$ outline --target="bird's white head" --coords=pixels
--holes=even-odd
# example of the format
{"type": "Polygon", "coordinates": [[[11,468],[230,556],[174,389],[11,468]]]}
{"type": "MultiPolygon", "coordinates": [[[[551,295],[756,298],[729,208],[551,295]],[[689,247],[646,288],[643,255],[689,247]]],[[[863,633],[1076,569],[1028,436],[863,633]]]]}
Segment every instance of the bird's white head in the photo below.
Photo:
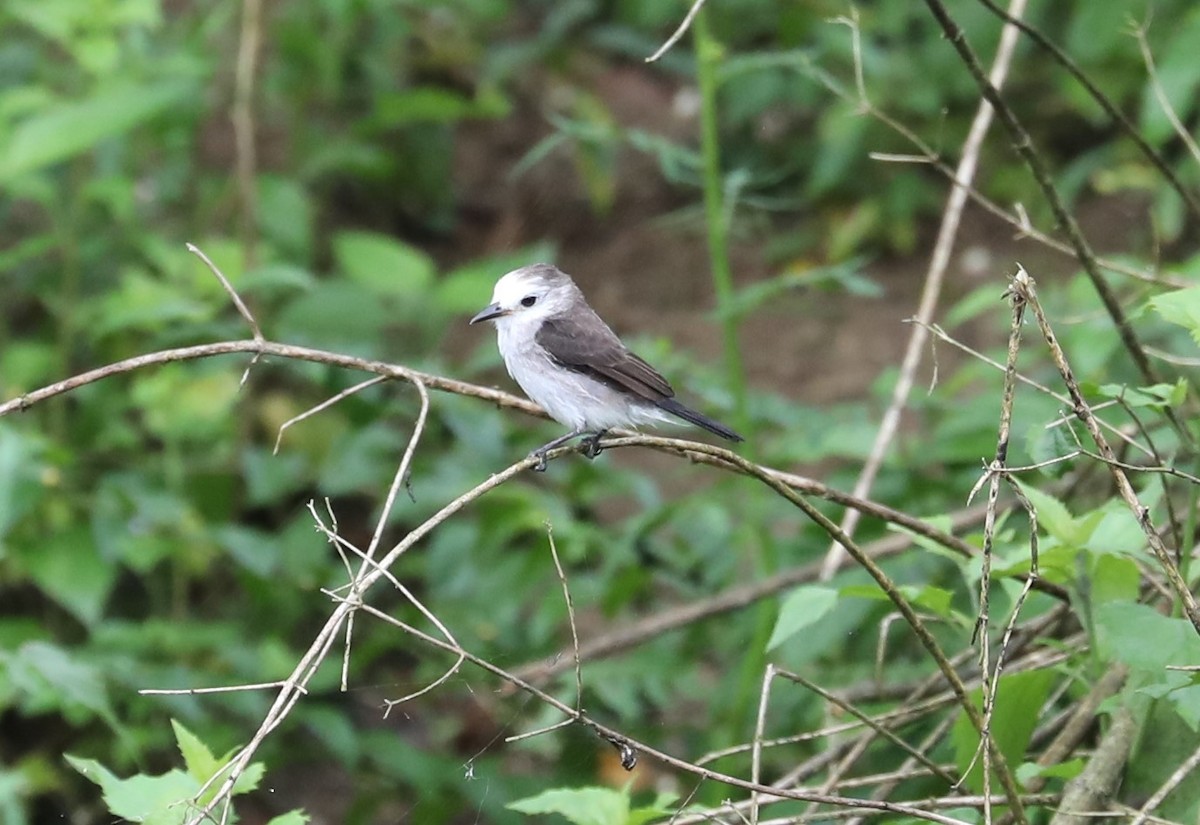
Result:
{"type": "Polygon", "coordinates": [[[545,321],[569,310],[576,301],[582,300],[582,295],[570,277],[551,264],[534,264],[506,273],[495,285],[491,303],[472,318],[470,324],[492,320],[500,327],[528,326],[535,330],[545,321]]]}

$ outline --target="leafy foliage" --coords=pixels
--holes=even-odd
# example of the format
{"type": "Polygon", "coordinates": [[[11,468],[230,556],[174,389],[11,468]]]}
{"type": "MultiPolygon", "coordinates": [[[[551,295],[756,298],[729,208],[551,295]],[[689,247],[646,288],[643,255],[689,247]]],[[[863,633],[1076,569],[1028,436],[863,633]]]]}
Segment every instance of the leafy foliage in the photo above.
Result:
{"type": "MultiPolygon", "coordinates": [[[[709,320],[735,331],[770,330],[770,353],[749,352],[754,379],[793,359],[818,367],[826,340],[785,347],[785,331],[833,314],[847,327],[880,296],[904,317],[890,271],[870,261],[923,250],[946,187],[934,174],[869,158],[914,148],[860,108],[844,5],[737,0],[708,4],[718,87],[719,181],[698,148],[694,61],[685,41],[654,67],[633,69],[676,27],[687,4],[487,1],[266,4],[251,97],[258,165],[248,172],[228,115],[237,102],[242,3],[165,5],[157,0],[8,0],[0,15],[0,403],[93,368],[154,351],[249,337],[218,281],[182,245],[194,240],[228,277],[272,339],[492,383],[500,374],[492,342],[454,334],[504,270],[563,254],[609,266],[610,239],[653,223],[663,259],[688,268],[705,182],[719,190],[735,258],[751,274],[709,320]]],[[[417,393],[395,382],[371,387],[289,427],[273,452],[281,426],[363,378],[325,364],[286,361],[228,356],[115,374],[0,421],[0,821],[181,821],[186,805],[265,715],[270,694],[139,696],[139,688],[271,683],[290,672],[328,611],[322,591],[344,583],[344,564],[314,529],[307,501],[328,502],[350,540],[363,544],[413,426],[417,393]]],[[[432,533],[392,571],[472,651],[512,669],[570,659],[570,630],[544,527],[551,522],[584,641],[820,563],[830,538],[751,481],[622,452],[589,464],[571,457],[496,489],[432,533]]],[[[553,813],[574,822],[637,823],[674,813],[670,794],[638,807],[606,744],[576,728],[505,745],[507,733],[559,720],[468,669],[383,719],[381,704],[434,681],[450,662],[366,618],[356,625],[347,693],[329,663],[236,789],[288,825],[314,771],[356,780],[328,797],[330,821],[449,821],[465,812],[494,823],[553,813]],[[267,766],[288,794],[255,790],[267,766]]],[[[1020,488],[1036,509],[1041,583],[1019,614],[1029,624],[1064,613],[1039,640],[1063,656],[1002,677],[992,727],[1020,782],[1060,790],[1082,763],[1033,764],[1039,725],[1076,702],[1108,668],[1129,667],[1131,680],[1113,701],[1135,707],[1143,737],[1129,771],[1129,799],[1148,798],[1196,747],[1200,707],[1195,679],[1196,635],[1146,584],[1157,568],[1138,521],[1088,458],[1022,473],[1020,488]]],[[[819,675],[822,686],[858,691],[873,713],[897,703],[873,682],[905,687],[931,674],[925,651],[893,622],[894,605],[860,569],[818,584],[806,579],[585,663],[583,707],[672,752],[702,754],[750,739],[764,663],[819,675]]],[[[1198,289],[1119,282],[1138,331],[1169,357],[1156,384],[1134,372],[1089,282],[1047,269],[1046,300],[1089,403],[1151,451],[1121,458],[1195,472],[1194,378],[1173,361],[1194,356],[1200,333],[1198,289]]],[[[1006,89],[1075,205],[1097,196],[1145,198],[1154,230],[1111,239],[1132,267],[1153,259],[1178,284],[1200,272],[1185,205],[1062,70],[1031,49],[1006,89]]],[[[999,372],[971,361],[944,366],[932,391],[916,396],[872,497],[946,530],[995,447],[999,372]]],[[[920,5],[877,2],[860,8],[861,60],[869,99],[946,154],[962,141],[979,93],[920,5]]],[[[467,397],[436,395],[405,493],[385,530],[385,546],[543,439],[550,430],[467,397]]],[[[866,399],[801,401],[797,386],[750,393],[745,403],[754,459],[851,489],[896,377],[885,370],[866,399]]],[[[1029,21],[1066,49],[1194,189],[1198,174],[1165,115],[1127,26],[1137,3],[1039,6],[1029,21]]],[[[947,650],[970,650],[983,566],[931,540],[866,519],[857,534],[864,545],[907,535],[913,543],[881,564],[947,650]]],[[[1184,124],[1196,121],[1200,66],[1193,58],[1200,12],[1186,0],[1160,0],[1147,33],[1164,95],[1184,124]]],[[[1088,439],[1058,399],[1021,389],[1010,466],[1060,459],[1088,439]]],[[[992,547],[993,640],[1030,570],[1028,517],[1002,516],[992,547]]],[[[655,340],[636,345],[706,409],[737,408],[741,363],[724,376],[655,340]]],[[[1195,531],[1195,487],[1185,475],[1134,474],[1147,514],[1186,550],[1195,531]]],[[[1025,171],[999,136],[985,149],[981,190],[1049,225],[1025,171]]],[[[945,326],[998,354],[1000,286],[991,280],[942,313],[945,326]]],[[[827,705],[795,687],[773,692],[766,739],[824,727],[827,705]]],[[[837,743],[833,735],[764,750],[763,776],[776,776],[837,743]]],[[[930,757],[965,773],[979,740],[963,717],[930,757]]],[[[979,54],[993,49],[999,26],[979,3],[953,9],[979,54]]],[[[395,592],[372,592],[378,608],[425,628],[423,615],[395,592]]],[[[1028,334],[1020,369],[1054,387],[1055,372],[1028,334]]],[[[1164,815],[1193,822],[1200,796],[1187,784],[1165,802],[1164,815]]],[[[900,752],[879,744],[856,767],[865,775],[894,769],[900,752]]],[[[635,249],[629,295],[663,285],[635,249]]],[[[644,308],[652,319],[689,290],[680,279],[644,308]]],[[[714,760],[722,771],[747,773],[750,757],[739,751],[714,760]]],[[[901,785],[915,796],[946,792],[928,775],[901,785]]],[[[930,716],[898,727],[908,742],[935,727],[930,716]]],[[[545,684],[570,704],[569,667],[545,684]]],[[[706,783],[693,801],[716,806],[728,792],[706,783]]],[[[958,534],[981,547],[976,525],[958,534]]],[[[981,765],[965,781],[982,789],[981,765]]]]}

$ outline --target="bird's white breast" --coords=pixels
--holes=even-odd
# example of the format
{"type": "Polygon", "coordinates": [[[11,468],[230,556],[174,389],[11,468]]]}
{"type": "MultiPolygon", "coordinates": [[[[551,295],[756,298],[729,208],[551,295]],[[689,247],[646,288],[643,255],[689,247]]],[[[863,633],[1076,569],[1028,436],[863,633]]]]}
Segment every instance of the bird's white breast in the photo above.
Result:
{"type": "Polygon", "coordinates": [[[650,422],[671,422],[671,418],[656,407],[636,399],[586,375],[566,368],[553,361],[536,341],[536,334],[542,320],[507,317],[497,322],[498,346],[509,373],[531,399],[543,407],[553,419],[571,428],[592,431],[620,427],[631,427],[650,422]]]}

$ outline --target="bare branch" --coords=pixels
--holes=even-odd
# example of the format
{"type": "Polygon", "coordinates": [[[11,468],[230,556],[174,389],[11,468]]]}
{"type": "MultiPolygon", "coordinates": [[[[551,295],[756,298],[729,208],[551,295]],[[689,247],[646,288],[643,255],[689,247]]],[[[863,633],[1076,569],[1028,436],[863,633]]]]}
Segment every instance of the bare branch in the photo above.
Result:
{"type": "Polygon", "coordinates": [[[687,31],[704,4],[705,0],[695,0],[681,23],[673,33],[655,53],[645,59],[646,63],[656,62],[680,40],[687,31]]]}

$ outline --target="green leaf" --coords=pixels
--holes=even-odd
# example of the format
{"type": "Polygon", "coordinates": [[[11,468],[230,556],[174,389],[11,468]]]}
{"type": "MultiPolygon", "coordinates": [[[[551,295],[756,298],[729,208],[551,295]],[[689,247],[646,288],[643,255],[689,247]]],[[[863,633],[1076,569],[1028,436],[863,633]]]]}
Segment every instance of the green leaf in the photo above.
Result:
{"type": "MultiPolygon", "coordinates": [[[[175,825],[189,820],[196,812],[196,805],[203,805],[212,799],[218,788],[214,783],[201,794],[201,789],[208,780],[226,768],[236,749],[218,758],[193,734],[179,722],[172,720],[172,725],[179,749],[187,766],[187,772],[177,769],[156,776],[140,774],[122,780],[97,761],[67,755],[66,759],[75,769],[101,787],[110,812],[130,821],[158,825],[175,825]]],[[[263,763],[255,762],[247,766],[234,785],[234,794],[242,794],[257,787],[265,770],[263,763]]],[[[306,818],[286,820],[305,823],[306,818]]],[[[298,812],[292,812],[293,816],[304,816],[298,812]]]]}
{"type": "Polygon", "coordinates": [[[1187,620],[1165,617],[1148,606],[1123,602],[1109,602],[1098,606],[1094,613],[1097,630],[1097,651],[1104,661],[1116,660],[1156,677],[1160,676],[1166,666],[1172,664],[1190,664],[1200,661],[1200,638],[1187,620]]]}
{"type": "Polygon", "coordinates": [[[310,821],[309,815],[300,810],[294,810],[289,812],[275,817],[268,821],[266,825],[304,825],[310,821]]]}
{"type": "Polygon", "coordinates": [[[79,773],[101,787],[106,805],[111,813],[126,820],[147,825],[181,825],[195,812],[188,802],[199,790],[201,783],[181,770],[175,769],[159,776],[137,775],[121,780],[97,761],[77,757],[67,754],[64,759],[79,773]]]}
{"type": "Polygon", "coordinates": [[[100,91],[91,97],[76,101],[61,102],[18,124],[5,145],[0,145],[0,184],[87,151],[103,140],[130,130],[182,102],[192,87],[177,80],[146,84],[123,83],[100,91]]]}
{"type": "Polygon", "coordinates": [[[290,301],[280,313],[277,322],[281,338],[296,343],[365,353],[375,349],[383,328],[392,318],[393,314],[369,289],[360,284],[341,281],[326,281],[290,301]]]}
{"type": "MultiPolygon", "coordinates": [[[[1024,761],[1025,751],[1037,722],[1039,713],[1055,678],[1054,671],[1043,669],[1007,675],[1001,678],[996,695],[991,727],[994,739],[1010,765],[1017,765],[1024,761]]],[[[971,763],[980,742],[980,736],[963,712],[956,721],[952,734],[952,740],[955,746],[955,762],[961,775],[971,763]]],[[[977,793],[982,793],[983,785],[982,760],[975,760],[974,766],[966,776],[966,785],[977,793]]],[[[978,689],[971,692],[971,701],[981,708],[982,692],[978,689]]],[[[993,788],[999,781],[993,778],[993,788]]]]}
{"type": "MultiPolygon", "coordinates": [[[[949,590],[931,585],[904,585],[897,588],[901,595],[914,606],[922,608],[941,617],[949,618],[952,614],[951,605],[954,594],[949,590]]],[[[891,597],[876,585],[869,584],[843,586],[839,592],[842,596],[868,599],[874,601],[891,603],[891,597]]]]}
{"type": "Polygon", "coordinates": [[[1068,761],[1044,767],[1037,763],[1025,762],[1016,769],[1016,776],[1021,785],[1026,785],[1035,778],[1049,778],[1072,779],[1081,773],[1086,763],[1083,758],[1076,758],[1068,761]]]}
{"type": "Polygon", "coordinates": [[[1115,501],[1111,501],[1080,520],[1089,526],[1087,535],[1083,541],[1084,548],[1094,554],[1114,554],[1145,559],[1147,543],[1145,533],[1125,504],[1115,501]]]}
{"type": "Polygon", "coordinates": [[[1122,400],[1131,407],[1138,408],[1145,407],[1159,409],[1170,406],[1177,406],[1185,400],[1187,391],[1186,379],[1181,378],[1174,384],[1160,384],[1144,387],[1131,387],[1121,384],[1108,384],[1097,387],[1096,392],[1102,396],[1122,400]]]}
{"type": "Polygon", "coordinates": [[[815,623],[831,611],[838,601],[839,593],[837,589],[816,585],[809,585],[796,588],[784,600],[767,646],[768,651],[772,650],[801,630],[815,623]]]}
{"type": "Polygon", "coordinates": [[[177,720],[172,719],[171,723],[180,752],[184,760],[189,775],[202,784],[212,777],[220,767],[222,763],[217,760],[209,749],[193,734],[177,720]]]}
{"type": "Polygon", "coordinates": [[[15,693],[25,714],[31,716],[53,712],[59,713],[75,726],[100,718],[115,728],[116,718],[109,703],[101,672],[94,666],[83,662],[71,652],[43,641],[32,641],[21,645],[13,652],[0,652],[0,694],[15,693]]]}
{"type": "Polygon", "coordinates": [[[307,261],[310,257],[313,244],[314,207],[312,198],[300,182],[281,175],[264,175],[259,178],[258,185],[259,201],[258,216],[265,237],[271,239],[285,257],[294,262],[307,261]]]}
{"type": "Polygon", "coordinates": [[[99,554],[93,535],[86,525],[76,525],[61,532],[51,533],[31,553],[23,554],[24,563],[36,585],[63,608],[89,627],[99,621],[105,603],[116,580],[117,568],[99,554]]]}
{"type": "Polygon", "coordinates": [[[1191,287],[1153,296],[1149,302],[1150,306],[1157,311],[1164,320],[1185,328],[1196,342],[1200,344],[1200,287],[1191,287]]]}
{"type": "Polygon", "coordinates": [[[1103,554],[1096,557],[1090,574],[1090,599],[1093,604],[1109,602],[1136,602],[1141,582],[1141,576],[1138,566],[1132,559],[1114,555],[1103,554]]]}
{"type": "Polygon", "coordinates": [[[665,792],[659,794],[651,804],[632,809],[628,818],[628,825],[642,825],[653,820],[668,817],[674,814],[676,809],[675,803],[678,798],[676,794],[665,792]]]}
{"type": "Polygon", "coordinates": [[[382,234],[354,231],[342,231],[333,238],[333,250],[338,266],[351,280],[368,288],[377,295],[398,297],[414,302],[413,313],[417,315],[426,310],[419,302],[426,300],[435,275],[435,265],[428,255],[415,248],[382,234]]]}
{"type": "Polygon", "coordinates": [[[132,330],[156,331],[175,325],[196,324],[211,318],[217,313],[217,303],[203,301],[187,291],[182,284],[168,282],[142,271],[130,270],[122,274],[120,287],[109,291],[86,309],[90,320],[86,329],[93,340],[99,340],[109,335],[132,330]]]}
{"type": "Polygon", "coordinates": [[[792,267],[775,277],[739,288],[726,305],[718,309],[716,317],[720,319],[741,317],[793,290],[818,288],[831,286],[850,294],[877,297],[882,295],[882,287],[864,274],[865,258],[857,257],[827,266],[792,267]]]}
{"type": "Polygon", "coordinates": [[[47,490],[40,477],[44,469],[42,463],[42,447],[34,438],[6,425],[0,425],[0,538],[6,535],[11,527],[37,504],[47,490]]]}
{"type": "Polygon", "coordinates": [[[630,814],[628,792],[599,787],[588,787],[575,789],[554,789],[508,804],[509,809],[528,814],[560,814],[576,825],[628,825],[630,814]]]}
{"type": "Polygon", "coordinates": [[[1080,534],[1080,524],[1070,513],[1065,506],[1051,495],[1018,480],[1019,487],[1033,505],[1036,511],[1038,525],[1040,530],[1053,537],[1063,544],[1072,547],[1077,547],[1087,537],[1080,534]]]}

